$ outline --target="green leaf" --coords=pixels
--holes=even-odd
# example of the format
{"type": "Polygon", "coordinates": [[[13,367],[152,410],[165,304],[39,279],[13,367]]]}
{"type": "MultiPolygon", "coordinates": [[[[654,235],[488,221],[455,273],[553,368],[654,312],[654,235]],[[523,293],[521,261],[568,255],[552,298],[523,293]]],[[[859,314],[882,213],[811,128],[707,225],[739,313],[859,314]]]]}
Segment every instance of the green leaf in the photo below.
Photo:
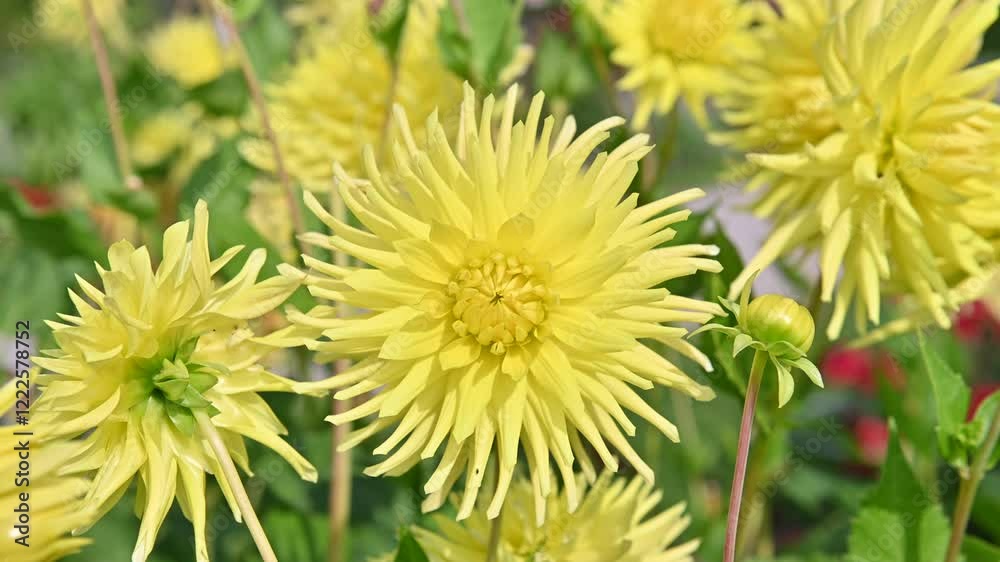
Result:
{"type": "Polygon", "coordinates": [[[944,559],[950,534],[950,526],[939,505],[930,505],[913,519],[907,517],[903,514],[875,508],[867,508],[862,510],[854,521],[849,539],[849,553],[844,562],[939,562],[944,559]],[[916,540],[915,549],[910,548],[909,543],[916,540]]]}
{"type": "Polygon", "coordinates": [[[401,532],[399,546],[395,562],[429,562],[427,555],[408,529],[403,529],[401,532]]]}
{"type": "Polygon", "coordinates": [[[317,560],[323,557],[324,553],[317,552],[314,546],[315,541],[311,538],[309,521],[304,513],[273,509],[265,513],[263,524],[274,549],[278,560],[317,560]]]}
{"type": "Polygon", "coordinates": [[[534,66],[536,87],[547,94],[572,100],[592,92],[598,84],[598,78],[588,58],[584,56],[582,51],[570,44],[565,35],[546,29],[539,45],[534,66]]]}
{"type": "Polygon", "coordinates": [[[381,43],[388,53],[391,60],[396,61],[400,44],[403,36],[409,12],[410,0],[396,0],[387,2],[382,8],[372,19],[371,26],[374,37],[381,43]]]}
{"type": "MultiPolygon", "coordinates": [[[[1000,405],[1000,391],[995,391],[984,400],[980,404],[972,421],[966,426],[976,429],[974,440],[970,445],[970,451],[975,450],[984,445],[991,424],[1000,405]]],[[[985,470],[991,470],[997,465],[1000,460],[1000,445],[994,448],[985,470]]]]}
{"type": "Polygon", "coordinates": [[[479,90],[490,92],[497,88],[501,71],[513,58],[522,37],[520,25],[521,3],[508,0],[461,0],[460,5],[461,14],[456,14],[451,3],[443,9],[438,37],[445,64],[454,72],[468,80],[479,90]]]}
{"type": "Polygon", "coordinates": [[[234,19],[239,22],[247,21],[254,16],[262,4],[262,0],[225,0],[230,7],[231,8],[234,19]]]}
{"type": "Polygon", "coordinates": [[[966,536],[962,545],[962,552],[966,558],[966,562],[995,562],[1000,560],[1000,546],[995,545],[973,536],[966,536]]]}
{"type": "Polygon", "coordinates": [[[848,555],[845,562],[910,562],[906,557],[906,535],[901,516],[893,512],[876,508],[868,508],[862,510],[853,522],[851,534],[848,543],[848,555]]]}
{"type": "Polygon", "coordinates": [[[942,456],[952,465],[960,469],[968,469],[968,452],[964,446],[960,434],[969,406],[971,393],[963,378],[950,367],[927,343],[924,339],[920,338],[920,351],[924,366],[932,385],[937,412],[938,425],[937,429],[938,441],[942,456]]]}

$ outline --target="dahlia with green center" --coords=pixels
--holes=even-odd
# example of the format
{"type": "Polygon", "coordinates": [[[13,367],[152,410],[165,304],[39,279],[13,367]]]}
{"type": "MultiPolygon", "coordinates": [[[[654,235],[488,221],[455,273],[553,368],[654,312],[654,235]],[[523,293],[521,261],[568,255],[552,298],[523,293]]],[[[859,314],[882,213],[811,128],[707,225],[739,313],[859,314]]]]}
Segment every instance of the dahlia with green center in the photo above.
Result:
{"type": "MultiPolygon", "coordinates": [[[[545,500],[547,506],[539,506],[530,482],[520,479],[512,487],[500,526],[495,560],[501,562],[693,562],[700,540],[691,540],[678,545],[673,544],[689,525],[690,517],[684,514],[685,504],[678,504],[659,512],[662,493],[640,478],[615,478],[605,472],[588,491],[584,477],[578,477],[578,486],[585,491],[585,498],[575,513],[567,510],[564,498],[551,497],[545,500]],[[548,513],[544,521],[535,521],[538,513],[548,513]]],[[[416,527],[414,534],[431,562],[460,562],[488,560],[491,524],[482,505],[467,522],[459,524],[443,516],[433,516],[438,532],[416,527]]]]}
{"type": "Polygon", "coordinates": [[[854,304],[856,329],[862,332],[881,321],[881,295],[911,295],[939,326],[947,327],[957,304],[950,290],[963,279],[979,276],[996,261],[995,240],[1000,229],[1000,168],[997,155],[1000,147],[1000,107],[991,99],[1000,63],[973,64],[983,33],[997,17],[998,1],[968,2],[949,0],[930,2],[855,0],[841,4],[816,44],[817,60],[832,101],[836,127],[824,137],[785,154],[757,153],[749,158],[764,169],[767,182],[758,211],[774,220],[776,229],[731,288],[731,296],[739,292],[751,271],[760,269],[803,248],[819,250],[823,302],[835,303],[827,334],[834,339],[841,333],[849,307],[854,304]]]}
{"type": "Polygon", "coordinates": [[[670,112],[682,95],[701,122],[706,122],[705,101],[711,93],[723,90],[732,67],[740,57],[756,47],[748,33],[756,10],[753,4],[730,0],[591,0],[591,11],[612,42],[611,60],[627,70],[619,85],[620,89],[635,92],[636,108],[632,124],[638,129],[645,128],[653,114],[662,115],[670,112]]]}
{"type": "MultiPolygon", "coordinates": [[[[62,322],[49,322],[58,347],[35,360],[46,372],[37,379],[43,393],[31,409],[37,437],[43,440],[80,438],[78,452],[63,461],[67,472],[93,472],[93,481],[84,499],[85,506],[103,516],[136,480],[138,487],[137,511],[142,520],[132,561],[144,561],[153,548],[156,535],[175,497],[193,524],[198,562],[208,560],[205,532],[205,473],[220,474],[220,461],[199,428],[198,416],[209,416],[233,460],[250,474],[244,437],[255,440],[284,457],[305,480],[316,481],[316,470],[280,436],[285,430],[258,392],[293,391],[293,381],[260,368],[259,362],[272,348],[258,342],[248,323],[277,307],[300,285],[301,277],[288,265],[280,268],[284,274],[257,282],[266,254],[260,249],[251,252],[242,269],[227,283],[218,285],[212,277],[241,251],[235,246],[214,260],[209,256],[207,207],[202,200],[196,207],[191,241],[189,221],[180,222],[165,230],[162,262],[154,270],[148,250],[121,240],[108,250],[109,268],[98,267],[104,291],[78,277],[82,295],[69,291],[79,315],[60,314],[62,322]]],[[[238,520],[240,516],[229,484],[225,478],[217,479],[238,520]]]]}
{"type": "Polygon", "coordinates": [[[471,515],[491,454],[499,458],[499,481],[487,514],[496,517],[513,477],[522,443],[539,506],[551,492],[551,460],[562,475],[571,511],[580,499],[572,465],[587,456],[588,442],[608,467],[618,468],[618,453],[650,481],[654,474],[627,441],[636,431],[626,409],[649,421],[673,441],[679,440],[677,428],[645,402],[639,392],[660,384],[705,401],[715,394],[642,342],[657,341],[711,368],[707,358],[684,339],[687,329],[663,323],[703,322],[722,310],[717,305],[675,295],[658,286],[671,279],[722,268],[710,257],[718,249],[701,245],[663,246],[676,235],[670,226],[688,218],[690,210],[669,211],[702,195],[700,190],[685,191],[638,208],[636,194],[626,195],[640,160],[650,149],[647,135],[637,135],[609,152],[593,153],[624,120],[611,117],[578,134],[571,116],[558,131],[553,117],[542,118],[543,94],[534,97],[525,119],[514,122],[517,87],[507,92],[497,130],[493,131],[495,98],[487,97],[479,110],[474,93],[467,86],[455,147],[435,114],[426,120],[426,139],[415,139],[401,108],[395,113],[402,141],[394,146],[389,171],[377,165],[372,147],[365,151],[367,181],[350,177],[340,165],[335,168],[341,196],[363,227],[358,229],[331,216],[310,193],[305,203],[335,234],[308,234],[306,242],[353,256],[367,267],[342,267],[305,256],[311,271],[305,282],[313,296],[345,303],[365,313],[338,319],[335,307],[321,306],[305,314],[289,314],[293,325],[272,339],[291,346],[306,340],[323,361],[347,356],[359,360],[350,370],[320,383],[302,383],[302,389],[341,388],[335,398],[357,400],[355,408],[328,419],[339,424],[376,416],[343,445],[348,448],[386,428],[394,430],[374,452],[386,458],[365,471],[373,476],[402,474],[423,459],[440,459],[424,487],[427,511],[440,507],[460,477],[466,475],[459,518],[471,515]]]}

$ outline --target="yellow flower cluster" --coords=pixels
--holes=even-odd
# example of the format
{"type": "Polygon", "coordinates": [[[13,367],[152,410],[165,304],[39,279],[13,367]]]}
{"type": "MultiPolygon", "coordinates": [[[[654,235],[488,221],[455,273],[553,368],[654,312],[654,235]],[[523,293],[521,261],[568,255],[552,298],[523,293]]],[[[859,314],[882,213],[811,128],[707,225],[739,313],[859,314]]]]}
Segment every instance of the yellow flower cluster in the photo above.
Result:
{"type": "Polygon", "coordinates": [[[950,298],[952,286],[963,279],[981,275],[996,258],[995,238],[1000,226],[1000,168],[997,157],[1000,140],[1000,107],[988,95],[1000,73],[997,63],[975,65],[976,52],[984,30],[996,19],[998,2],[924,2],[861,0],[848,2],[832,15],[813,46],[814,64],[799,54],[808,47],[793,30],[814,28],[823,18],[824,1],[783,2],[788,19],[771,18],[758,30],[780,56],[759,59],[737,87],[744,93],[729,96],[726,117],[738,130],[721,137],[736,145],[762,151],[749,157],[762,168],[749,187],[762,190],[756,211],[775,220],[775,231],[733,285],[731,295],[737,294],[751,272],[804,247],[819,250],[823,301],[834,301],[834,312],[826,331],[831,339],[840,335],[849,306],[855,304],[858,331],[880,322],[882,293],[912,295],[940,326],[948,326],[958,303],[950,298]],[[761,82],[775,83],[773,69],[786,65],[799,70],[795,84],[821,93],[807,96],[801,121],[774,88],[760,87],[761,82]],[[767,144],[768,131],[789,125],[795,129],[767,144]],[[793,116],[782,125],[781,114],[793,116]]]}

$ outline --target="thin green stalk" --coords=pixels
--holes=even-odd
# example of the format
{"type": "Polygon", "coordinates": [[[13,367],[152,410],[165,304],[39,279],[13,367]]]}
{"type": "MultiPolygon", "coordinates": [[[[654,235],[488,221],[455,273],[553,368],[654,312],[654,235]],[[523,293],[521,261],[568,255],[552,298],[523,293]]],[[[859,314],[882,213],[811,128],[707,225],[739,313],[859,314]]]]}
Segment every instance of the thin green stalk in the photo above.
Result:
{"type": "Polygon", "coordinates": [[[138,190],[142,188],[142,181],[134,172],[129,154],[128,144],[124,132],[120,110],[120,104],[109,61],[108,55],[92,5],[91,0],[81,0],[82,8],[99,75],[118,167],[127,188],[131,190],[138,190]]]}
{"type": "Polygon", "coordinates": [[[496,562],[499,558],[499,549],[502,527],[503,510],[501,509],[500,513],[492,520],[487,551],[487,555],[486,562],[496,562]]]}
{"type": "Polygon", "coordinates": [[[754,357],[747,389],[740,430],[738,448],[728,513],[724,554],[724,562],[735,562],[737,532],[745,480],[756,405],[768,355],[765,351],[757,350],[754,357]]]}
{"type": "MultiPolygon", "coordinates": [[[[341,443],[346,441],[351,430],[349,422],[332,427],[331,438],[331,477],[329,493],[329,502],[330,508],[328,562],[341,562],[344,558],[344,546],[349,525],[351,509],[351,452],[338,450],[341,443]]],[[[329,198],[332,214],[342,222],[347,222],[347,209],[334,181],[329,198]]],[[[346,412],[352,407],[351,400],[333,400],[332,401],[332,413],[336,415],[346,412]]],[[[341,267],[349,267],[351,259],[345,252],[334,251],[331,256],[335,264],[341,267]]],[[[334,363],[332,376],[336,376],[350,368],[350,360],[340,359],[334,363]]],[[[336,305],[339,317],[344,318],[350,315],[349,305],[338,301],[336,305]]]]}
{"type": "Polygon", "coordinates": [[[305,224],[299,204],[299,196],[285,167],[284,160],[261,87],[260,81],[228,7],[221,4],[217,6],[215,0],[205,0],[223,28],[238,56],[240,66],[252,101],[258,114],[261,128],[271,147],[276,173],[284,191],[289,212],[296,236],[294,241],[302,255],[311,253],[300,239],[305,232],[305,224]]]}
{"type": "Polygon", "coordinates": [[[207,414],[199,410],[194,410],[194,414],[197,421],[203,437],[208,441],[221,467],[223,474],[231,489],[245,523],[251,534],[264,562],[277,562],[277,559],[257,516],[234,463],[218,431],[207,414]]]}
{"type": "Polygon", "coordinates": [[[962,479],[953,517],[953,526],[945,562],[958,562],[962,545],[976,495],[980,484],[986,472],[986,467],[1000,438],[1000,407],[993,417],[984,447],[979,450],[967,477],[962,479]]]}

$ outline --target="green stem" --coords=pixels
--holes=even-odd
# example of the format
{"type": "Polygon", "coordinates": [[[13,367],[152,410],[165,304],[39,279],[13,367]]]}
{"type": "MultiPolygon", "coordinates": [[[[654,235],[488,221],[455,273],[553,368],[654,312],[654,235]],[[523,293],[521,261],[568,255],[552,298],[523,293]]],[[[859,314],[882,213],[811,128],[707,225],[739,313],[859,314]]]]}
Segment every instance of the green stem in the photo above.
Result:
{"type": "Polygon", "coordinates": [[[486,562],[496,562],[499,558],[499,548],[501,535],[503,511],[501,509],[500,513],[492,520],[487,551],[487,555],[486,562]]]}
{"type": "Polygon", "coordinates": [[[218,431],[207,414],[199,410],[194,410],[194,415],[197,421],[203,437],[208,441],[221,467],[223,474],[231,489],[246,525],[250,532],[264,562],[277,562],[277,559],[257,516],[234,463],[218,431]]]}
{"type": "Polygon", "coordinates": [[[961,546],[963,541],[978,488],[986,472],[986,467],[1000,438],[1000,408],[998,408],[993,418],[985,444],[978,452],[968,476],[962,479],[953,517],[953,527],[945,562],[958,562],[961,550],[961,546]]]}
{"type": "Polygon", "coordinates": [[[765,351],[757,350],[754,357],[748,384],[740,429],[739,440],[729,507],[724,551],[725,555],[724,562],[735,562],[737,530],[739,522],[751,438],[756,405],[768,355],[765,351]]]}

